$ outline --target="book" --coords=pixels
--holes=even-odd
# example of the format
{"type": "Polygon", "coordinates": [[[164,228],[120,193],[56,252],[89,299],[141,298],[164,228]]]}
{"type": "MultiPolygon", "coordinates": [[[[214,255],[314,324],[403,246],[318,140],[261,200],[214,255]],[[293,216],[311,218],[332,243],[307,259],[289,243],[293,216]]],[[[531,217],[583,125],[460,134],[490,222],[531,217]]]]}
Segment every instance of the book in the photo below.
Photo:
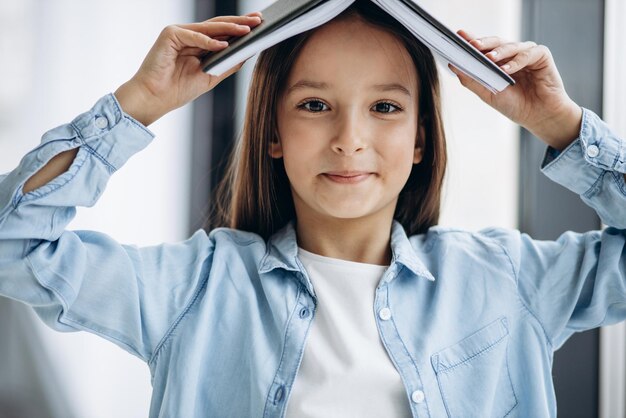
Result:
{"type": "MultiPolygon", "coordinates": [[[[230,45],[224,49],[204,56],[201,63],[204,73],[218,76],[239,63],[268,48],[288,38],[322,25],[331,20],[351,5],[355,0],[278,0],[262,11],[263,21],[246,35],[229,40],[230,45]]],[[[512,78],[472,45],[431,15],[413,0],[370,0],[384,12],[389,14],[429,48],[435,55],[454,66],[480,83],[494,93],[501,91],[509,85],[516,84],[512,78]]]]}

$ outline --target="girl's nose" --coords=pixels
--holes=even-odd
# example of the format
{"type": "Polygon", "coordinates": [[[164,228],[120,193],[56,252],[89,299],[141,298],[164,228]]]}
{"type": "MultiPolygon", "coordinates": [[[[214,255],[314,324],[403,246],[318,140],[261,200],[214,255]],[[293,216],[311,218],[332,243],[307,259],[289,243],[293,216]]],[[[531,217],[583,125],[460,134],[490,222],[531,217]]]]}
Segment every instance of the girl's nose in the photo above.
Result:
{"type": "Polygon", "coordinates": [[[346,114],[338,123],[338,129],[331,143],[331,146],[334,152],[344,155],[349,156],[366,149],[366,123],[360,116],[353,114],[346,114]]]}

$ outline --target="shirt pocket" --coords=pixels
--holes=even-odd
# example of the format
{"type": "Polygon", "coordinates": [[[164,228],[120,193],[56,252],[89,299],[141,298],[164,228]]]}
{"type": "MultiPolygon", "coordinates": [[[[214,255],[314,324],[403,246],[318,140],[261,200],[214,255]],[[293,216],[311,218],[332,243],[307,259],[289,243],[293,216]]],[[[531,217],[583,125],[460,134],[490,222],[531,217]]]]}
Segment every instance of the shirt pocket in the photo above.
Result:
{"type": "Polygon", "coordinates": [[[507,356],[507,348],[509,336],[508,326],[506,317],[501,317],[455,344],[436,353],[431,356],[431,363],[435,371],[445,407],[449,418],[489,417],[502,418],[510,414],[518,403],[510,377],[507,356]]]}

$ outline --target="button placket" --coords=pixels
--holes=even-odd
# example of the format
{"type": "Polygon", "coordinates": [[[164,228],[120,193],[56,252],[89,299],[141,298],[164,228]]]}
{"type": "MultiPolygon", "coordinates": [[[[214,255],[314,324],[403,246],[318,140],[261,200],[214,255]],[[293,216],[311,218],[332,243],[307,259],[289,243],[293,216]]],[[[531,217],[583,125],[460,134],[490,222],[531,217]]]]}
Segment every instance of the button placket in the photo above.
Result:
{"type": "MultiPolygon", "coordinates": [[[[400,336],[394,322],[396,322],[388,320],[392,318],[392,310],[393,306],[390,306],[388,297],[389,287],[389,281],[384,285],[377,288],[374,303],[375,312],[378,319],[378,327],[380,336],[383,344],[410,395],[408,401],[411,402],[411,409],[421,417],[429,417],[430,415],[424,392],[415,388],[424,388],[417,365],[412,358],[400,336]]],[[[397,312],[393,312],[393,315],[401,315],[397,312]]]]}
{"type": "Polygon", "coordinates": [[[306,341],[315,311],[315,304],[309,296],[309,294],[303,287],[296,300],[297,305],[291,319],[287,324],[286,334],[290,337],[284,341],[284,354],[281,358],[274,380],[270,389],[270,394],[267,398],[263,418],[271,418],[281,416],[284,411],[295,378],[301,363],[306,341]]]}

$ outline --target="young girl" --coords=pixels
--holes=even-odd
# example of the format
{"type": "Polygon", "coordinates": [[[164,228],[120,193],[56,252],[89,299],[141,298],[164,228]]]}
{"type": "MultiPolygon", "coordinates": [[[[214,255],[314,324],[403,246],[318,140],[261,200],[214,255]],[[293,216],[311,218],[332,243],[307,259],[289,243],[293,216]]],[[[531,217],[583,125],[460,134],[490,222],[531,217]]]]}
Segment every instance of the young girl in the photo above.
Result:
{"type": "Polygon", "coordinates": [[[210,235],[200,230],[185,242],[146,248],[121,245],[100,232],[64,230],[78,206],[94,205],[112,174],[153,139],[146,127],[163,115],[205,93],[240,68],[241,64],[217,79],[200,72],[198,54],[228,47],[218,40],[243,35],[260,23],[259,13],[214,18],[204,22],[165,28],[135,76],[74,120],[45,134],[41,145],[26,156],[15,170],[0,179],[0,293],[31,305],[46,324],[60,331],[86,330],[106,338],[148,363],[154,389],[150,417],[544,417],[557,415],[551,372],[552,354],[572,333],[626,319],[625,261],[626,195],[625,144],[594,114],[569,100],[548,49],[534,44],[460,34],[511,74],[518,83],[496,96],[454,69],[461,82],[492,106],[549,144],[541,171],[575,192],[611,227],[582,234],[567,232],[555,241],[535,241],[518,231],[495,228],[474,233],[436,226],[446,159],[437,73],[431,53],[400,26],[362,1],[337,18],[310,32],[289,39],[260,54],[252,80],[243,135],[237,147],[213,222],[210,235]]]}

